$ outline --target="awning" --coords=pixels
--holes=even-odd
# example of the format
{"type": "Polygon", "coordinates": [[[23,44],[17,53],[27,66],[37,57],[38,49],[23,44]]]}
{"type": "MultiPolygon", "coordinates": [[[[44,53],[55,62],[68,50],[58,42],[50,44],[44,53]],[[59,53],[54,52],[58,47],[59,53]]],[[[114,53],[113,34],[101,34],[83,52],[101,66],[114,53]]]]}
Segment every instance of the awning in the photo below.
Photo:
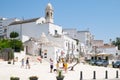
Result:
{"type": "Polygon", "coordinates": [[[110,56],[112,54],[106,53],[98,53],[97,56],[110,56]]]}

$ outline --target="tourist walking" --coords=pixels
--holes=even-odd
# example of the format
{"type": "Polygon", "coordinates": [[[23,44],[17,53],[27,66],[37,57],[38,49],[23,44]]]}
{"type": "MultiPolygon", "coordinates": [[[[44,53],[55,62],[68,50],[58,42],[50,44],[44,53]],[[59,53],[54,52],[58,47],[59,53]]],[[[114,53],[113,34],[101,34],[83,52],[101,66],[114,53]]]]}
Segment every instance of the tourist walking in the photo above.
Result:
{"type": "Polygon", "coordinates": [[[62,64],[63,68],[62,66],[63,70],[65,67],[65,62],[63,60],[62,64]]]}
{"type": "Polygon", "coordinates": [[[58,73],[59,67],[59,61],[57,61],[56,66],[56,70],[58,73]]]}
{"type": "Polygon", "coordinates": [[[40,55],[37,59],[40,63],[42,63],[42,59],[40,55]]]}
{"type": "Polygon", "coordinates": [[[50,73],[52,73],[53,69],[53,61],[50,57],[50,73]]]}
{"type": "Polygon", "coordinates": [[[64,68],[65,72],[67,72],[68,64],[66,61],[64,64],[64,68]]]}
{"type": "Polygon", "coordinates": [[[15,59],[13,59],[13,66],[15,63],[15,59]]]}
{"type": "Polygon", "coordinates": [[[21,61],[21,68],[25,67],[24,66],[24,57],[21,61]]]}
{"type": "Polygon", "coordinates": [[[30,69],[29,58],[30,57],[27,57],[26,62],[26,70],[27,68],[30,69]]]}

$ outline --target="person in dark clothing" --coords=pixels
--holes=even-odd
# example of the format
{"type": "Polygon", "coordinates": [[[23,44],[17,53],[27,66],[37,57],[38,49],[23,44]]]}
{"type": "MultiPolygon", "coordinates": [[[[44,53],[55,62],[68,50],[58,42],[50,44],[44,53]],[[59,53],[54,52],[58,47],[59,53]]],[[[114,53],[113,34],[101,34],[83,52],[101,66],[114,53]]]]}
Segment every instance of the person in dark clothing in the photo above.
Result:
{"type": "Polygon", "coordinates": [[[27,58],[26,61],[26,70],[27,68],[30,69],[29,58],[27,58]]]}
{"type": "Polygon", "coordinates": [[[52,73],[53,69],[53,61],[50,57],[50,73],[52,73]]]}

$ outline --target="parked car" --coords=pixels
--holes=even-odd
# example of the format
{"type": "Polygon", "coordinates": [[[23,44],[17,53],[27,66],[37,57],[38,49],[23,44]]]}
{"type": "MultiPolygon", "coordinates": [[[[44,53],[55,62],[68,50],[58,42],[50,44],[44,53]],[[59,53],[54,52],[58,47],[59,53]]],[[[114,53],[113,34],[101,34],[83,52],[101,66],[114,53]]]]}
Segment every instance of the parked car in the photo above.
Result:
{"type": "Polygon", "coordinates": [[[112,64],[113,68],[120,68],[120,61],[116,61],[116,62],[112,64]]]}
{"type": "Polygon", "coordinates": [[[107,60],[97,60],[96,63],[96,65],[101,66],[107,67],[109,63],[108,62],[107,60]]]}
{"type": "Polygon", "coordinates": [[[89,64],[94,65],[96,64],[96,60],[90,60],[89,64]]]}

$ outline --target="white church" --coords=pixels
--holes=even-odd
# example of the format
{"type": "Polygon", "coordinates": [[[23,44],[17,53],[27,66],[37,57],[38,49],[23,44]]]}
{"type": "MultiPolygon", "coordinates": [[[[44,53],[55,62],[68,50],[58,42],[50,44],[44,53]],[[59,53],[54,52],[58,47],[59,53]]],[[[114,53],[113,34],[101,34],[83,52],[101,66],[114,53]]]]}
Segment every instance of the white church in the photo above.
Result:
{"type": "Polygon", "coordinates": [[[24,43],[25,51],[26,55],[27,53],[31,55],[42,55],[46,60],[50,60],[48,59],[50,58],[54,59],[55,62],[59,57],[65,57],[67,55],[73,55],[78,53],[77,50],[77,44],[76,40],[73,39],[69,37],[64,35],[63,32],[62,27],[58,25],[54,24],[54,11],[52,5],[49,3],[48,3],[45,10],[45,17],[36,18],[32,19],[24,20],[15,21],[8,25],[7,30],[7,38],[10,38],[10,33],[13,32],[17,32],[19,35],[20,36],[16,38],[20,40],[24,43]]]}

